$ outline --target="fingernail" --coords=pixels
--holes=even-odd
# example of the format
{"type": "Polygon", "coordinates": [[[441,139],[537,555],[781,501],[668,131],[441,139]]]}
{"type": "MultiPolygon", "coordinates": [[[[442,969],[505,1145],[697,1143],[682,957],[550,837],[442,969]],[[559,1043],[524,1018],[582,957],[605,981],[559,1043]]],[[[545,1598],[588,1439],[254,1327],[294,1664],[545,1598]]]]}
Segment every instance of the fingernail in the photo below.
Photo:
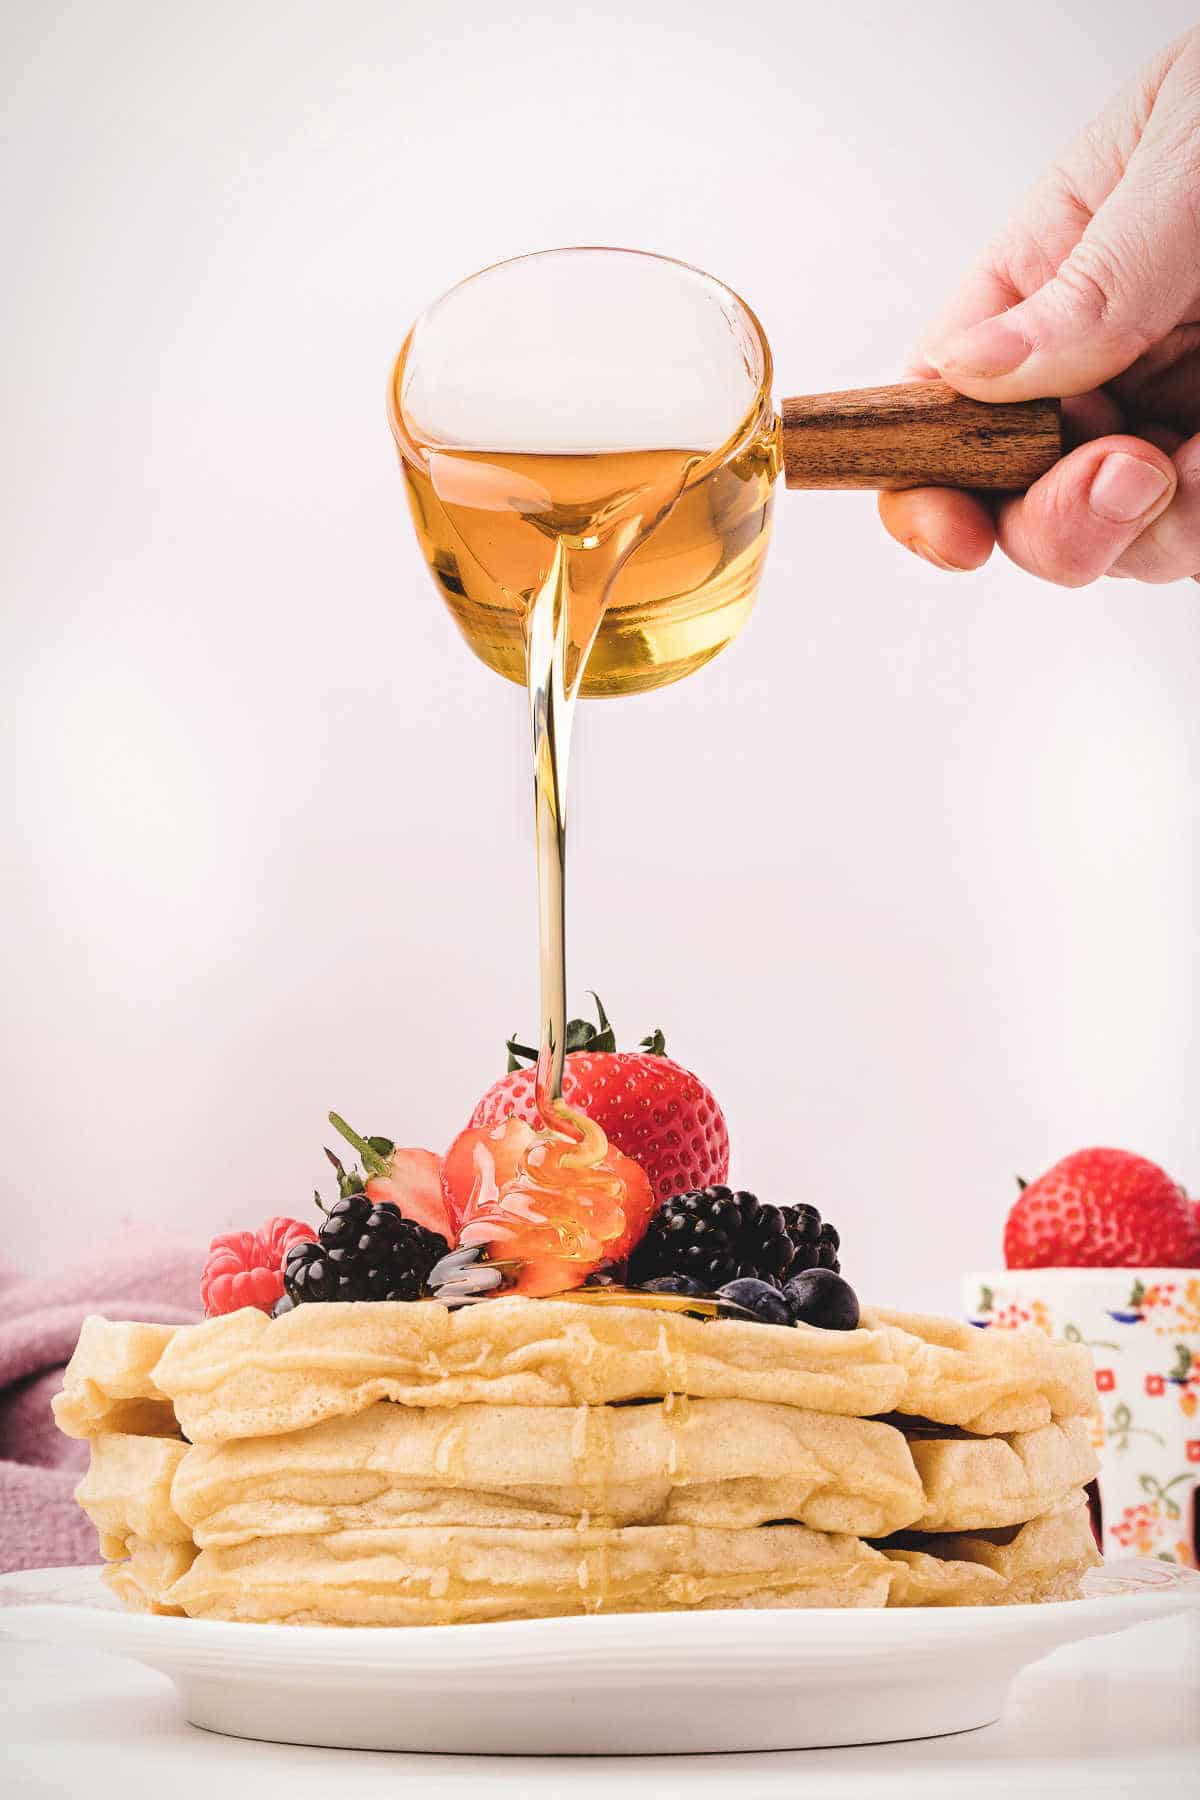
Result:
{"type": "Polygon", "coordinates": [[[927,541],[917,537],[908,540],[908,547],[929,563],[946,572],[968,572],[965,567],[947,560],[937,553],[927,541]]]}
{"type": "Polygon", "coordinates": [[[1021,365],[1030,354],[1032,346],[1020,329],[1003,315],[979,322],[968,330],[954,334],[941,345],[935,345],[925,353],[939,372],[986,378],[1007,374],[1021,365]]]}
{"type": "Polygon", "coordinates": [[[1089,502],[1092,512],[1109,522],[1128,524],[1137,521],[1160,501],[1170,485],[1169,479],[1158,466],[1126,453],[1114,452],[1104,458],[1091,484],[1089,502]]]}

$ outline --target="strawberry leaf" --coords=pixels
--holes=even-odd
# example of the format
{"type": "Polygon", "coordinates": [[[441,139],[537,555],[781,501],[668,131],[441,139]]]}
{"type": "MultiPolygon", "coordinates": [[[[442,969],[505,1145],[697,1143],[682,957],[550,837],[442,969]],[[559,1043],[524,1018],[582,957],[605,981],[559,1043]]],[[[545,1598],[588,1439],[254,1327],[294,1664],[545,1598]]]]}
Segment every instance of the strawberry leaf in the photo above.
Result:
{"type": "MultiPolygon", "coordinates": [[[[598,1051],[616,1052],[615,1034],[599,996],[594,990],[588,990],[596,1004],[599,1024],[599,1028],[588,1048],[598,1051]]],[[[575,1023],[581,1024],[582,1020],[575,1023]]]]}
{"type": "MultiPolygon", "coordinates": [[[[599,996],[592,990],[588,990],[597,1005],[597,1023],[580,1017],[567,1023],[564,1053],[615,1053],[617,1049],[615,1031],[599,996]]],[[[538,1059],[538,1051],[531,1046],[523,1043],[514,1035],[506,1041],[507,1061],[506,1072],[511,1074],[525,1067],[535,1065],[538,1059]]],[[[665,1035],[657,1028],[639,1044],[639,1048],[649,1054],[666,1055],[665,1035]]]]}
{"type": "Polygon", "coordinates": [[[526,1066],[535,1064],[537,1060],[537,1051],[531,1047],[521,1044],[515,1034],[506,1041],[506,1048],[508,1055],[506,1073],[516,1072],[526,1066]]]}
{"type": "Polygon", "coordinates": [[[336,1154],[326,1147],[324,1153],[335,1170],[340,1198],[364,1191],[365,1184],[359,1171],[355,1169],[347,1171],[336,1154]]]}

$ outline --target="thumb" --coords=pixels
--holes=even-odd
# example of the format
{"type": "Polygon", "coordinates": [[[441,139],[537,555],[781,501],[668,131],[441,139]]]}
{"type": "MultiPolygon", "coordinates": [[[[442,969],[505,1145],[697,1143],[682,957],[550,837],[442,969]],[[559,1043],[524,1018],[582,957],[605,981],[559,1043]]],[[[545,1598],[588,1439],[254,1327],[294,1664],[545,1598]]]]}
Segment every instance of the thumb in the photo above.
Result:
{"type": "Polygon", "coordinates": [[[996,402],[1086,393],[1115,378],[1186,318],[1195,294],[1200,253],[1193,197],[1200,174],[1200,154],[1180,159],[1143,140],[1122,178],[1050,278],[1022,302],[924,348],[927,359],[952,386],[971,397],[996,402]]]}

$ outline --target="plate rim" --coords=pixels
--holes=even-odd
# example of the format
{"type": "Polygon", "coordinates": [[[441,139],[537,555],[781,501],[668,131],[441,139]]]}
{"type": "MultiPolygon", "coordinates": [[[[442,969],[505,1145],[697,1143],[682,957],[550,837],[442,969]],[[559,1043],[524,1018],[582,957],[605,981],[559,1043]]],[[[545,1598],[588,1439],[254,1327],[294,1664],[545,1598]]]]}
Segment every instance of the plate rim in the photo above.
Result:
{"type": "Polygon", "coordinates": [[[14,1571],[0,1576],[0,1634],[60,1642],[72,1623],[95,1649],[102,1636],[111,1650],[184,1661],[241,1643],[250,1663],[285,1653],[290,1661],[324,1660],[335,1644],[338,1661],[357,1666],[409,1656],[420,1646],[419,1660],[430,1673],[464,1661],[553,1657],[573,1661],[622,1649],[651,1648],[697,1660],[733,1649],[755,1661],[768,1660],[786,1648],[798,1657],[816,1648],[828,1659],[862,1656],[864,1628],[879,1651],[901,1644],[914,1653],[942,1654],[949,1646],[976,1643],[997,1653],[1024,1647],[1046,1655],[1058,1645],[1200,1606],[1200,1572],[1153,1564],[1166,1578],[1134,1589],[1029,1605],[908,1608],[782,1608],[599,1614],[448,1624],[433,1630],[423,1625],[343,1626],[191,1618],[129,1611],[114,1601],[100,1584],[103,1564],[14,1571]],[[96,1600],[39,1598],[38,1588],[52,1592],[55,1583],[92,1583],[96,1600]],[[53,1620],[61,1629],[46,1633],[35,1628],[53,1620]]]}

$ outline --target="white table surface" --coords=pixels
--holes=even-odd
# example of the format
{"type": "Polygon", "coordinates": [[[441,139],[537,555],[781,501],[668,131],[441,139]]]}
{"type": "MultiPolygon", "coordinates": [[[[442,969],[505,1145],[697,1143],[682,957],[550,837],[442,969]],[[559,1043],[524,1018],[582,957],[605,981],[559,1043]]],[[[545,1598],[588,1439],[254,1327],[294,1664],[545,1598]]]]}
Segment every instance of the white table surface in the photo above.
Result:
{"type": "Polygon", "coordinates": [[[1017,1679],[1001,1722],[977,1732],[907,1744],[759,1755],[618,1759],[545,1759],[440,1757],[288,1747],[219,1737],[187,1725],[168,1679],[117,1658],[0,1638],[0,1792],[6,1800],[79,1795],[98,1800],[157,1794],[165,1800],[311,1800],[407,1793],[443,1800],[464,1796],[563,1797],[606,1795],[618,1787],[631,1799],[709,1795],[854,1797],[863,1800],[913,1796],[1014,1794],[1025,1800],[1047,1795],[1200,1798],[1200,1620],[1193,1614],[1063,1649],[1017,1679]]]}

